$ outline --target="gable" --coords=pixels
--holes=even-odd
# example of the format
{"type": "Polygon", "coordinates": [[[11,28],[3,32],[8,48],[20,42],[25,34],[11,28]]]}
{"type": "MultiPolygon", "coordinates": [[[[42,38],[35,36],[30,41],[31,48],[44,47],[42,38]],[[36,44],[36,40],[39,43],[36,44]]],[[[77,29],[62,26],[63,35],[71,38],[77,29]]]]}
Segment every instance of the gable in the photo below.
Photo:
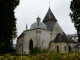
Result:
{"type": "Polygon", "coordinates": [[[63,33],[63,30],[62,29],[57,22],[56,22],[54,26],[53,31],[55,33],[63,33]]]}

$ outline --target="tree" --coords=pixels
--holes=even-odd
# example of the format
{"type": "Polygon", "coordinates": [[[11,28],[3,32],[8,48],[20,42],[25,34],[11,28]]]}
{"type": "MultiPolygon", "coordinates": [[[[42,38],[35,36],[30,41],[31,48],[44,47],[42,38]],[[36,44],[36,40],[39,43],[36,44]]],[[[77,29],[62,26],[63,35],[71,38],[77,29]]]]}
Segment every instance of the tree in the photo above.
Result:
{"type": "Polygon", "coordinates": [[[71,11],[70,15],[71,19],[74,24],[75,29],[76,28],[79,40],[78,38],[78,42],[80,42],[80,0],[72,0],[70,6],[71,11]]]}
{"type": "Polygon", "coordinates": [[[17,35],[16,32],[17,28],[16,30],[16,19],[14,15],[15,11],[14,13],[14,10],[19,3],[19,0],[0,0],[0,54],[7,53],[11,53],[12,49],[13,51],[12,43],[13,45],[13,40],[16,36],[17,35]]]}

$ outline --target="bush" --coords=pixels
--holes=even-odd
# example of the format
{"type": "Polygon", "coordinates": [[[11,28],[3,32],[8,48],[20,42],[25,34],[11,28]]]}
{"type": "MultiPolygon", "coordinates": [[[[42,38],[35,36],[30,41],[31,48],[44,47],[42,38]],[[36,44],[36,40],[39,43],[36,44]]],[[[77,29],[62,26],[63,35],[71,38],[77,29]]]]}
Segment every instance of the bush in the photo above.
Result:
{"type": "Polygon", "coordinates": [[[3,56],[0,56],[0,60],[3,59],[3,56]]]}
{"type": "Polygon", "coordinates": [[[48,48],[44,48],[42,51],[42,53],[48,53],[49,51],[49,49],[48,48]]]}
{"type": "Polygon", "coordinates": [[[49,52],[45,52],[47,53],[42,53],[34,54],[30,54],[25,56],[21,55],[22,56],[15,56],[17,55],[13,56],[9,54],[5,54],[4,56],[0,56],[0,60],[80,60],[80,53],[63,53],[49,52]]]}
{"type": "Polygon", "coordinates": [[[34,54],[41,53],[41,49],[36,47],[34,48],[33,48],[30,50],[30,54],[34,54]]]}
{"type": "Polygon", "coordinates": [[[10,54],[6,54],[5,53],[4,58],[10,58],[10,54]]]}

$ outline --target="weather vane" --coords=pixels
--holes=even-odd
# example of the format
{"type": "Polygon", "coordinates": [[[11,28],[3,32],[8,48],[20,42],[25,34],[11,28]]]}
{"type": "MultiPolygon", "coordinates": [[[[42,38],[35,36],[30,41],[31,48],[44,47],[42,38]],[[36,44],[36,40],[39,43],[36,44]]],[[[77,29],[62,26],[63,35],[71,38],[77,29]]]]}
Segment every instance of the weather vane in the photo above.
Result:
{"type": "Polygon", "coordinates": [[[50,6],[50,1],[49,3],[49,8],[50,6]]]}
{"type": "Polygon", "coordinates": [[[39,19],[39,14],[38,17],[39,19]]]}

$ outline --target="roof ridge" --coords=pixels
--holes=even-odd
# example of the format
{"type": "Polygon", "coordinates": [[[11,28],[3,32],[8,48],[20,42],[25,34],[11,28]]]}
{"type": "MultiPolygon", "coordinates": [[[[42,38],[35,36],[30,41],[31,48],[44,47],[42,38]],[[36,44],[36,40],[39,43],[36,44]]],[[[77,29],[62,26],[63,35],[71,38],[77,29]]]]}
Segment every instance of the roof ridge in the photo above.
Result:
{"type": "Polygon", "coordinates": [[[58,33],[56,37],[53,42],[61,42],[70,43],[74,42],[72,43],[77,43],[75,41],[68,39],[68,37],[64,34],[66,33],[60,34],[62,33],[58,33]]]}

